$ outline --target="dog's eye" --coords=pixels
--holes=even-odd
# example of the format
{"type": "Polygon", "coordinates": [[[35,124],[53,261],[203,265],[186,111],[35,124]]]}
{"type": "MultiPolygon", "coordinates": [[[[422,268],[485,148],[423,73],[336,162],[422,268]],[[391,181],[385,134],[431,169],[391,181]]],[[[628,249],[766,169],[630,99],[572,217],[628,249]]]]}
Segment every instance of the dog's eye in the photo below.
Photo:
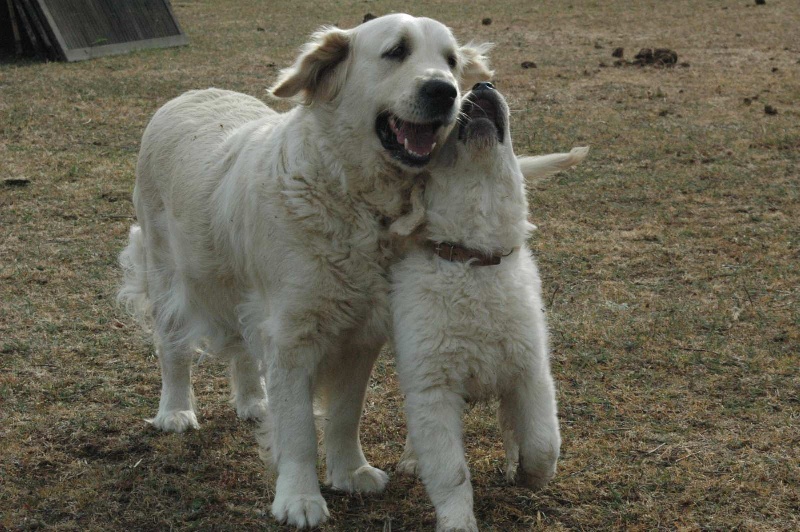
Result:
{"type": "Polygon", "coordinates": [[[447,61],[450,68],[453,69],[456,67],[457,63],[457,59],[456,59],[455,55],[450,55],[447,57],[447,61]]]}
{"type": "Polygon", "coordinates": [[[384,58],[393,60],[402,61],[409,55],[409,50],[407,45],[405,41],[401,41],[396,45],[389,50],[383,53],[382,56],[384,58]]]}

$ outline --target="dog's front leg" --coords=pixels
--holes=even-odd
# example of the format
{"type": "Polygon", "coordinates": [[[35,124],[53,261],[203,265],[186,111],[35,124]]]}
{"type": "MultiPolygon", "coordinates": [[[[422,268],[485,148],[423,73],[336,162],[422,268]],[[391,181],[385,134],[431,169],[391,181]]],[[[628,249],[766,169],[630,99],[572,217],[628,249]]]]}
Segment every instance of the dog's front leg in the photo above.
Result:
{"type": "Polygon", "coordinates": [[[436,509],[437,521],[437,531],[460,532],[477,531],[477,524],[473,512],[473,497],[469,470],[465,459],[462,438],[461,418],[464,407],[464,399],[450,390],[436,387],[406,394],[406,405],[410,440],[418,460],[417,470],[436,509]]]}
{"type": "Polygon", "coordinates": [[[535,490],[540,489],[554,476],[560,450],[560,436],[557,416],[554,384],[547,367],[542,366],[538,375],[530,375],[501,398],[499,415],[507,459],[506,475],[509,482],[520,484],[535,490]]]}
{"type": "Polygon", "coordinates": [[[269,423],[272,434],[272,455],[278,474],[275,495],[271,510],[276,520],[298,528],[315,527],[325,521],[329,515],[325,501],[321,496],[316,468],[317,452],[317,440],[314,422],[312,398],[312,376],[308,369],[296,366],[288,368],[273,364],[268,373],[268,389],[270,417],[269,423]]]}
{"type": "Polygon", "coordinates": [[[416,475],[417,473],[418,464],[417,455],[413,447],[413,444],[411,440],[410,434],[407,434],[404,450],[398,463],[396,469],[399,473],[410,475],[416,475]]]}
{"type": "Polygon", "coordinates": [[[359,427],[366,390],[373,364],[380,350],[381,344],[366,346],[356,345],[344,352],[339,360],[324,372],[325,376],[321,384],[326,401],[326,420],[324,434],[326,453],[326,483],[337,489],[353,493],[379,493],[383,491],[388,481],[386,473],[369,465],[362,451],[359,436],[359,427]]]}

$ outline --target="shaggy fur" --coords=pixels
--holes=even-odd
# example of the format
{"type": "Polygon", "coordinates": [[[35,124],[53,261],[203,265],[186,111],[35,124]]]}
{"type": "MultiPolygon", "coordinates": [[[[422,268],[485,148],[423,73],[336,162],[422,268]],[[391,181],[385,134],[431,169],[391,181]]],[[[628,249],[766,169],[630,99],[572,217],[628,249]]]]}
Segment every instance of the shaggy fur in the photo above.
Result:
{"type": "Polygon", "coordinates": [[[317,527],[329,514],[316,477],[317,445],[312,405],[315,395],[323,397],[327,406],[325,433],[327,484],[350,492],[381,492],[388,476],[367,463],[359,442],[359,421],[370,370],[389,329],[387,269],[392,258],[386,226],[407,209],[413,179],[432,155],[402,153],[402,137],[410,137],[417,151],[433,150],[435,140],[443,141],[455,122],[460,98],[459,86],[491,77],[483,53],[486,47],[459,46],[447,28],[430,19],[391,14],[346,31],[329,27],[315,34],[291,68],[286,69],[271,90],[275,97],[292,98],[303,104],[282,115],[247,95],[215,89],[189,92],[167,103],[155,114],[144,134],[138,162],[134,201],[138,222],[120,259],[126,278],[119,298],[153,327],[163,381],[158,413],[150,422],[160,430],[177,432],[199,427],[190,380],[193,353],[198,349],[230,359],[235,408],[240,417],[262,419],[262,447],[275,466],[278,480],[271,513],[280,521],[299,527],[317,527]],[[392,116],[394,131],[380,139],[378,117],[392,116]],[[417,123],[432,124],[418,139],[417,123]]]}
{"type": "MultiPolygon", "coordinates": [[[[546,326],[537,267],[526,242],[530,228],[523,174],[513,153],[508,126],[508,107],[496,91],[482,91],[481,99],[494,98],[498,120],[471,118],[465,111],[461,130],[453,132],[430,171],[422,203],[426,214],[426,240],[456,243],[482,252],[507,254],[497,266],[477,266],[461,262],[450,262],[433,254],[429,246],[419,246],[392,268],[393,291],[391,297],[397,370],[406,401],[409,438],[399,470],[419,473],[437,511],[437,530],[477,531],[470,478],[462,444],[461,417],[466,400],[480,400],[495,396],[500,398],[499,416],[507,458],[506,478],[539,489],[554,475],[560,446],[554,384],[550,373],[546,326]]],[[[580,147],[570,153],[523,159],[522,164],[529,179],[540,178],[578,163],[588,151],[580,147]]],[[[407,232],[400,221],[401,235],[407,232]]]]}

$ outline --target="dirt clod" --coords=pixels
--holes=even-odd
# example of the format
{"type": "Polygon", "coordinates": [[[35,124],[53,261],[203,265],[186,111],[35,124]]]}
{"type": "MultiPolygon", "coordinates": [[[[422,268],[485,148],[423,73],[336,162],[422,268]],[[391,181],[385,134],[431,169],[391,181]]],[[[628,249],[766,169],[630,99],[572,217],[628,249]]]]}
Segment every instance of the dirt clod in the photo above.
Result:
{"type": "Polygon", "coordinates": [[[622,47],[616,47],[612,53],[612,57],[618,58],[622,58],[624,54],[624,48],[622,47]]]}
{"type": "MultiPolygon", "coordinates": [[[[672,67],[678,64],[678,56],[675,51],[667,48],[642,48],[634,57],[633,61],[626,61],[622,59],[615,61],[614,66],[643,66],[666,67],[672,67]]],[[[618,48],[612,55],[622,58],[622,48],[618,48]],[[619,56],[616,55],[618,49],[620,51],[619,56]]],[[[682,68],[690,65],[687,63],[681,63],[682,68]]]]}
{"type": "Polygon", "coordinates": [[[768,105],[765,105],[764,110],[765,114],[770,115],[776,115],[778,114],[778,110],[774,107],[770,105],[766,104],[768,105]]]}
{"type": "Polygon", "coordinates": [[[9,187],[25,187],[30,184],[30,180],[26,178],[9,178],[3,180],[4,186],[9,187]]]}
{"type": "Polygon", "coordinates": [[[486,25],[485,26],[491,25],[492,21],[493,20],[489,17],[487,17],[482,19],[482,25],[486,25]]]}
{"type": "Polygon", "coordinates": [[[521,63],[521,67],[524,69],[537,68],[537,64],[531,61],[525,61],[521,63]]]}
{"type": "Polygon", "coordinates": [[[758,5],[764,5],[766,4],[766,0],[755,0],[755,4],[758,5]]]}

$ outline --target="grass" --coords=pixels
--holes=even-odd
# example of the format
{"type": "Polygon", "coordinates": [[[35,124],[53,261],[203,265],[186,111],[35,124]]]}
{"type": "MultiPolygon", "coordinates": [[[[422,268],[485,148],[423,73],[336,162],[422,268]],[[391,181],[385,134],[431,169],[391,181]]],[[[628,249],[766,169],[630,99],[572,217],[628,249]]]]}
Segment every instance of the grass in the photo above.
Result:
{"type": "MultiPolygon", "coordinates": [[[[789,1],[741,2],[498,2],[488,5],[458,2],[270,2],[175,1],[174,9],[191,40],[190,47],[149,51],[73,64],[10,60],[0,63],[0,178],[29,180],[29,186],[0,186],[0,530],[201,529],[279,528],[267,517],[273,490],[257,457],[250,426],[237,420],[229,404],[225,368],[208,360],[195,371],[202,430],[183,435],[158,434],[141,421],[156,412],[160,383],[152,346],[113,301],[120,274],[115,262],[132,219],[133,170],[140,136],[150,116],[163,102],[185,90],[217,85],[262,97],[280,67],[288,65],[308,34],[320,24],[356,25],[367,11],[378,15],[399,9],[444,20],[462,40],[493,41],[497,84],[512,104],[514,144],[519,153],[542,153],[590,144],[593,153],[584,165],[531,190],[532,216],[540,229],[532,242],[539,258],[549,311],[564,444],[558,477],[540,494],[503,485],[502,451],[491,405],[473,406],[464,422],[478,518],[483,530],[710,529],[789,530],[800,528],[800,370],[800,125],[800,5],[789,1]],[[628,60],[642,47],[672,47],[688,68],[614,67],[611,52],[623,46],[628,60]],[[775,106],[778,115],[764,114],[764,105],[775,106]],[[522,61],[535,61],[537,68],[521,69],[522,61]]],[[[434,528],[434,512],[419,481],[393,474],[387,494],[361,498],[325,491],[332,518],[325,530],[418,530],[434,528]]],[[[389,352],[377,366],[363,418],[363,442],[370,461],[391,473],[400,456],[406,429],[389,352]]]]}

